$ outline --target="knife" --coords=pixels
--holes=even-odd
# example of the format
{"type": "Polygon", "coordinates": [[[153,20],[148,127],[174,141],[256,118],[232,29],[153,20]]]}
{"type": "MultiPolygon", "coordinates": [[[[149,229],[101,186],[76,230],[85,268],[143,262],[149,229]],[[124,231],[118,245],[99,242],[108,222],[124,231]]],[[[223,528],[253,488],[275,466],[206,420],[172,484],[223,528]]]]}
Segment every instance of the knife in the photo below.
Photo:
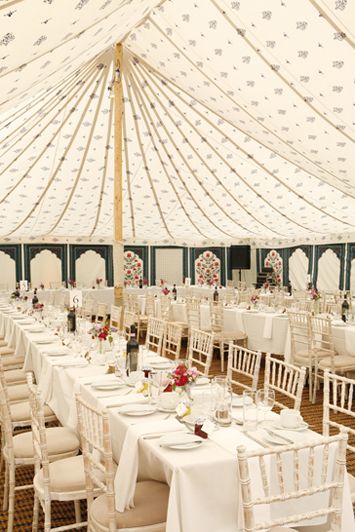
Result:
{"type": "Polygon", "coordinates": [[[261,440],[258,440],[260,439],[253,437],[255,436],[250,435],[250,433],[246,431],[242,432],[249,438],[263,447],[268,448],[271,446],[261,440]]]}
{"type": "Polygon", "coordinates": [[[285,442],[286,443],[292,444],[296,443],[292,440],[271,430],[264,427],[264,430],[269,434],[285,442]]]}

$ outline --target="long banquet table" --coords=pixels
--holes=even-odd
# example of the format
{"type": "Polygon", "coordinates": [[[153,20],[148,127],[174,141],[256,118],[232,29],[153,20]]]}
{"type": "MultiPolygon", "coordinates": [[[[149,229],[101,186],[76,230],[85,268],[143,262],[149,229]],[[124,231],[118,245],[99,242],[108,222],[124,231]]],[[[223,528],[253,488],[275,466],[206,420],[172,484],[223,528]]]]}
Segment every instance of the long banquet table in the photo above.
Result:
{"type": "MultiPolygon", "coordinates": [[[[103,287],[101,288],[78,288],[82,293],[83,301],[89,298],[93,300],[95,305],[102,303],[106,304],[109,308],[114,302],[114,287],[103,287]]],[[[37,295],[40,303],[56,305],[56,306],[60,305],[62,299],[64,296],[64,304],[69,305],[69,300],[70,290],[66,288],[61,288],[57,289],[37,289],[37,295]]],[[[33,290],[21,293],[23,295],[27,295],[31,300],[33,296],[33,290]]]]}
{"type": "MultiPolygon", "coordinates": [[[[25,355],[24,369],[33,371],[43,396],[54,411],[61,423],[76,430],[76,412],[74,394],[78,391],[92,404],[109,410],[114,458],[119,464],[115,481],[116,492],[116,505],[119,511],[129,504],[136,477],[166,481],[170,486],[170,492],[166,532],[237,532],[240,528],[240,497],[237,468],[236,451],[237,446],[244,445],[251,450],[260,446],[247,437],[237,425],[218,430],[198,448],[186,452],[161,448],[157,439],[145,440],[143,435],[161,431],[166,433],[187,430],[173,417],[167,419],[166,412],[156,412],[150,416],[130,418],[119,413],[118,408],[109,406],[147,400],[140,394],[128,393],[126,388],[110,392],[96,390],[93,385],[98,379],[110,381],[114,376],[105,374],[105,366],[89,365],[85,359],[75,357],[67,347],[63,347],[57,336],[50,329],[42,327],[43,332],[35,331],[28,315],[23,318],[17,313],[12,314],[0,311],[0,331],[17,351],[24,349],[25,355]],[[59,350],[65,350],[67,356],[54,356],[59,350]]],[[[353,531],[353,519],[349,488],[346,482],[343,509],[343,530],[353,531]]],[[[263,518],[267,519],[271,514],[279,516],[292,510],[286,505],[281,508],[268,507],[263,509],[263,518]]],[[[294,437],[295,442],[303,442],[306,433],[296,433],[294,437]]],[[[253,470],[253,481],[256,490],[261,484],[253,470]]],[[[314,500],[304,501],[305,508],[313,508],[314,500]]],[[[312,439],[319,436],[309,430],[306,435],[312,439]]]]}

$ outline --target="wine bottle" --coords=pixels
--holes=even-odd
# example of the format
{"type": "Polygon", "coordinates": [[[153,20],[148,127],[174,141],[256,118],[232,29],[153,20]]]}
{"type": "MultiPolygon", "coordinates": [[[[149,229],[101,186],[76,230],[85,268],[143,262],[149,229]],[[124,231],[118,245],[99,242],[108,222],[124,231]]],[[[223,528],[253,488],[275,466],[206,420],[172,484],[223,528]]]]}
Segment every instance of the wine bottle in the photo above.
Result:
{"type": "Polygon", "coordinates": [[[347,300],[347,294],[345,293],[344,295],[344,299],[341,307],[342,319],[345,323],[348,319],[349,309],[349,304],[347,300]]]}
{"type": "Polygon", "coordinates": [[[172,292],[174,301],[175,300],[177,299],[177,293],[176,284],[174,284],[173,287],[172,292]]]}
{"type": "Polygon", "coordinates": [[[136,329],[135,325],[131,325],[130,330],[130,337],[127,343],[126,352],[127,350],[127,360],[126,367],[128,376],[132,371],[137,371],[138,367],[139,344],[136,338],[136,329]]]}
{"type": "Polygon", "coordinates": [[[32,300],[32,306],[34,307],[39,301],[39,300],[37,296],[37,290],[35,287],[34,292],[34,294],[32,300]]]}
{"type": "Polygon", "coordinates": [[[76,331],[76,317],[75,310],[74,308],[70,308],[68,313],[67,316],[67,329],[69,333],[72,332],[72,333],[76,331]]]}
{"type": "Polygon", "coordinates": [[[219,287],[215,286],[215,290],[213,294],[213,300],[214,302],[218,302],[219,298],[218,288],[219,287]]]}
{"type": "Polygon", "coordinates": [[[141,277],[139,280],[139,288],[142,289],[143,287],[143,281],[141,277]]]}

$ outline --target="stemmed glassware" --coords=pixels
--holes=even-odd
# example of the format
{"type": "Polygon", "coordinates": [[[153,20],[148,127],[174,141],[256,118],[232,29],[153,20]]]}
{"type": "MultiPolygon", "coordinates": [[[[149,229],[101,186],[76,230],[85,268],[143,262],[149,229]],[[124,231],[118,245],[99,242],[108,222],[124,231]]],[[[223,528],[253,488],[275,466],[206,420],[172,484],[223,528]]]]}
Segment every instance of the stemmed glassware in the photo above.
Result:
{"type": "Polygon", "coordinates": [[[267,420],[266,419],[266,416],[269,411],[271,411],[275,403],[275,394],[274,390],[270,389],[261,389],[257,391],[256,396],[256,404],[259,410],[260,409],[263,413],[263,421],[267,420]]]}

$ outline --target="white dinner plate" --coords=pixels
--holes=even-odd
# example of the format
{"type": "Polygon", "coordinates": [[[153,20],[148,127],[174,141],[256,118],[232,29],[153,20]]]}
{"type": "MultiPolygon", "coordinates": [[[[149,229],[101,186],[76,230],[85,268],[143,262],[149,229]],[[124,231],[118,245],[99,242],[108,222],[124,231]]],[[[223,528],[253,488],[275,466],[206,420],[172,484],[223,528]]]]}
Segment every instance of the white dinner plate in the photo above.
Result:
{"type": "Polygon", "coordinates": [[[281,425],[280,421],[268,421],[268,422],[273,429],[281,431],[294,431],[298,432],[306,430],[309,426],[308,423],[304,422],[304,421],[297,427],[291,428],[287,427],[287,428],[281,425]]]}
{"type": "Polygon", "coordinates": [[[130,416],[143,416],[150,415],[156,412],[156,410],[157,410],[155,405],[145,404],[128,404],[121,406],[117,411],[118,413],[130,416]]]}
{"type": "Polygon", "coordinates": [[[27,328],[27,331],[31,333],[42,333],[46,330],[45,327],[33,327],[31,328],[27,328]]]}
{"type": "Polygon", "coordinates": [[[166,413],[175,413],[176,411],[176,409],[174,408],[169,408],[161,406],[158,405],[157,408],[158,411],[166,413]]]}
{"type": "Polygon", "coordinates": [[[42,345],[51,344],[55,342],[56,342],[56,338],[52,338],[54,339],[38,339],[34,340],[34,343],[42,345]]]}
{"type": "Polygon", "coordinates": [[[49,352],[45,353],[46,356],[53,357],[67,356],[71,354],[70,353],[66,351],[52,351],[54,352],[49,352]]]}
{"type": "Polygon", "coordinates": [[[195,385],[199,386],[209,384],[210,382],[209,378],[205,377],[198,377],[195,382],[195,385]]]}
{"type": "Polygon", "coordinates": [[[169,435],[164,436],[160,438],[159,443],[160,447],[162,447],[180,451],[193,449],[199,447],[203,444],[204,440],[201,438],[192,434],[185,434],[177,435],[177,434],[173,436],[169,435]]]}

